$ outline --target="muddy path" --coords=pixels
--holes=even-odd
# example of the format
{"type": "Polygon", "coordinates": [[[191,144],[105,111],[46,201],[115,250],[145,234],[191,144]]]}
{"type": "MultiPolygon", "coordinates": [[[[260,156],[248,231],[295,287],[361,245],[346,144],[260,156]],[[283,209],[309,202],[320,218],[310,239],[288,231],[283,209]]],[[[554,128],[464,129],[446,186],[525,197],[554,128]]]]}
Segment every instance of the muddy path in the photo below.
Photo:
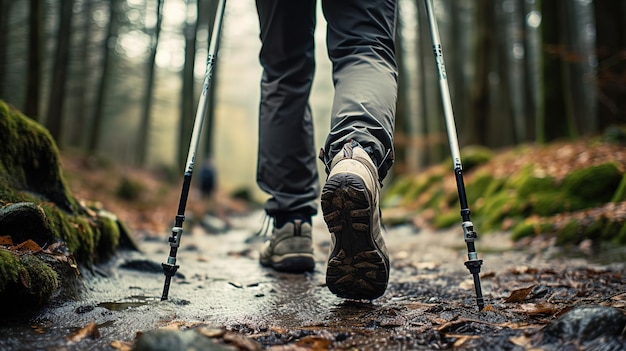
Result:
{"type": "MultiPolygon", "coordinates": [[[[0,326],[0,350],[130,350],[141,333],[159,328],[194,331],[230,349],[313,350],[336,349],[426,350],[453,349],[469,350],[481,349],[524,350],[536,347],[548,350],[570,345],[572,350],[591,349],[588,340],[566,338],[547,342],[542,330],[572,309],[580,305],[612,307],[623,313],[626,309],[626,256],[623,249],[604,252],[599,256],[577,258],[565,256],[544,241],[530,243],[522,249],[513,246],[504,234],[481,235],[477,244],[478,255],[484,260],[481,277],[486,306],[485,311],[477,311],[471,276],[465,267],[466,253],[460,229],[438,232],[416,229],[408,226],[387,229],[386,239],[392,264],[389,288],[382,297],[372,302],[348,301],[335,297],[325,288],[325,268],[330,242],[320,215],[313,220],[317,263],[315,273],[302,275],[282,274],[259,266],[257,251],[263,241],[252,237],[262,223],[262,213],[256,213],[232,219],[232,229],[225,234],[208,234],[198,226],[182,237],[178,258],[179,274],[173,279],[168,301],[160,301],[164,278],[159,264],[167,259],[169,247],[166,243],[167,234],[147,236],[140,241],[141,253],[123,251],[109,263],[85,272],[85,292],[79,301],[53,304],[37,315],[23,322],[3,322],[0,326]]],[[[599,342],[605,351],[626,347],[622,336],[599,342]]]]}

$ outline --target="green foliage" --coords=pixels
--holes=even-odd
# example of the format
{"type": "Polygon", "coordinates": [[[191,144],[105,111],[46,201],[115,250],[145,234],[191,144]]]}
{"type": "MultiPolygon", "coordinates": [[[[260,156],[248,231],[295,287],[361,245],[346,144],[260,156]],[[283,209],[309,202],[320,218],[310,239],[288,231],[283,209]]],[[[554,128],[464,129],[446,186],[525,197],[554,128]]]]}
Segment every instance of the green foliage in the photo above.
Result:
{"type": "Polygon", "coordinates": [[[8,283],[16,283],[19,279],[20,271],[22,268],[16,255],[7,250],[0,248],[0,292],[4,291],[8,283]]]}
{"type": "Polygon", "coordinates": [[[619,202],[626,201],[626,174],[624,174],[620,182],[616,191],[611,199],[611,202],[619,202]]]}
{"type": "MultiPolygon", "coordinates": [[[[597,140],[593,140],[584,146],[556,145],[554,149],[542,147],[521,146],[498,155],[499,166],[511,172],[494,172],[498,166],[488,163],[475,167],[472,172],[464,174],[467,199],[472,212],[472,219],[478,230],[484,233],[510,229],[514,240],[538,234],[554,235],[560,246],[588,239],[601,242],[626,243],[626,219],[619,216],[599,216],[600,211],[592,212],[578,216],[561,216],[565,214],[579,212],[606,204],[626,202],[626,175],[623,170],[626,165],[611,161],[586,165],[579,162],[563,165],[570,172],[564,172],[555,165],[548,162],[553,149],[568,155],[592,155],[590,149],[598,146],[598,153],[610,160],[611,149],[597,140]],[[536,165],[533,152],[543,162],[536,165]],[[520,163],[520,158],[531,162],[520,163]],[[568,217],[585,219],[573,219],[566,221],[568,217]],[[516,161],[515,168],[509,166],[516,161]]],[[[442,163],[416,176],[406,176],[396,183],[392,184],[388,193],[384,194],[383,204],[399,204],[414,210],[416,214],[422,215],[434,228],[445,228],[459,222],[457,188],[452,186],[453,172],[442,163]]],[[[493,160],[496,156],[483,158],[483,160],[493,160]]]]}
{"type": "Polygon", "coordinates": [[[452,226],[461,222],[461,217],[459,212],[449,211],[447,212],[443,212],[436,215],[433,221],[433,226],[438,229],[448,228],[452,226]]]}
{"type": "Polygon", "coordinates": [[[512,229],[512,239],[516,241],[526,237],[533,236],[537,234],[545,233],[550,231],[553,229],[553,225],[547,222],[537,221],[536,218],[520,220],[512,229]]]}
{"type": "Polygon", "coordinates": [[[462,164],[464,172],[468,172],[473,169],[480,165],[484,164],[488,162],[493,158],[494,154],[492,150],[486,147],[478,145],[470,145],[465,147],[461,150],[462,164]]]}
{"type": "Polygon", "coordinates": [[[139,182],[128,177],[123,177],[121,180],[119,185],[116,191],[116,194],[119,198],[130,201],[137,200],[145,190],[143,185],[139,182]]]}
{"type": "Polygon", "coordinates": [[[611,162],[601,164],[580,169],[568,174],[565,178],[562,185],[563,189],[571,196],[579,198],[588,202],[588,207],[610,201],[614,194],[623,177],[616,163],[611,162]]]}

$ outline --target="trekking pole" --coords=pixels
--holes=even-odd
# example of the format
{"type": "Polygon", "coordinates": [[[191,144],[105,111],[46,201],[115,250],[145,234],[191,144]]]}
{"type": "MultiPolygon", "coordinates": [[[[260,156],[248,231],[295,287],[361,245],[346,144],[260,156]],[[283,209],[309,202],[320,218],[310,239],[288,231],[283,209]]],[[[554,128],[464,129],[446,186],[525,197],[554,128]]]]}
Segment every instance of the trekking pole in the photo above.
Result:
{"type": "Polygon", "coordinates": [[[179,267],[176,263],[176,257],[183,231],[182,227],[185,217],[185,210],[189,191],[191,184],[191,179],[197,150],[208,103],[208,94],[210,89],[214,66],[216,59],[226,0],[219,0],[216,10],[216,15],[213,28],[207,57],[206,68],[201,95],[199,101],[190,143],[180,199],[172,233],[168,240],[170,247],[170,252],[166,263],[162,263],[162,267],[165,275],[165,281],[161,301],[168,299],[168,295],[171,279],[175,274],[179,267]]]}
{"type": "Polygon", "coordinates": [[[479,274],[483,261],[479,260],[476,252],[474,242],[477,238],[477,234],[474,230],[474,226],[470,218],[470,211],[468,206],[462,172],[462,167],[454,117],[443,55],[442,47],[439,35],[437,24],[433,10],[432,0],[424,0],[428,20],[430,29],[434,55],[438,73],[444,113],[448,137],[452,158],[460,205],[460,212],[462,219],[462,227],[468,251],[468,260],[465,265],[473,276],[474,284],[476,295],[476,302],[480,311],[484,308],[484,301],[481,287],[479,274]]]}

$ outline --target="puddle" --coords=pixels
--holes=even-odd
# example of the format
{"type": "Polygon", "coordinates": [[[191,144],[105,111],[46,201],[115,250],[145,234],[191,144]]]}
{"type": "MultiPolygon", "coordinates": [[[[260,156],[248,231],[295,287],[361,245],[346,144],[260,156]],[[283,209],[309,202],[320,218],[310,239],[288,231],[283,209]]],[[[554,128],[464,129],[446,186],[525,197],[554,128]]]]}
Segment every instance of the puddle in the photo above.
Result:
{"type": "Polygon", "coordinates": [[[149,297],[137,295],[133,296],[130,296],[127,300],[115,302],[102,302],[96,305],[99,307],[102,307],[108,310],[113,311],[121,311],[133,308],[147,305],[154,302],[160,301],[161,300],[154,297],[149,297]]]}

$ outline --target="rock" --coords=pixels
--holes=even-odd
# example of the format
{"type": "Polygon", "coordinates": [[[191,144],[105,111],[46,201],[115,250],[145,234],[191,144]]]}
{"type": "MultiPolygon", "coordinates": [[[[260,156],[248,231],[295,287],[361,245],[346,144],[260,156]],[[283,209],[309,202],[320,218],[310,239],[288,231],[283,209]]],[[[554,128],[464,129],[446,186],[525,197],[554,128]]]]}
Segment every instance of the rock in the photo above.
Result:
{"type": "Polygon", "coordinates": [[[593,305],[576,307],[548,325],[543,329],[544,337],[544,344],[548,344],[563,341],[577,340],[584,343],[589,342],[601,337],[617,337],[621,336],[626,326],[626,315],[616,308],[605,306],[593,305]]]}
{"type": "Polygon", "coordinates": [[[224,350],[233,350],[233,349],[216,343],[210,339],[192,330],[180,331],[181,330],[158,329],[146,332],[138,339],[132,351],[169,351],[173,350],[200,351],[206,351],[213,350],[217,351],[224,350]]]}
{"type": "MultiPolygon", "coordinates": [[[[49,132],[40,124],[0,100],[0,184],[0,235],[3,239],[0,246],[0,307],[5,311],[36,310],[53,298],[60,300],[76,297],[82,287],[79,283],[79,266],[88,267],[111,258],[122,244],[137,249],[125,226],[112,214],[83,206],[72,194],[66,184],[62,172],[58,149],[49,132]]],[[[0,315],[0,319],[12,316],[10,312],[0,315]]]]}

